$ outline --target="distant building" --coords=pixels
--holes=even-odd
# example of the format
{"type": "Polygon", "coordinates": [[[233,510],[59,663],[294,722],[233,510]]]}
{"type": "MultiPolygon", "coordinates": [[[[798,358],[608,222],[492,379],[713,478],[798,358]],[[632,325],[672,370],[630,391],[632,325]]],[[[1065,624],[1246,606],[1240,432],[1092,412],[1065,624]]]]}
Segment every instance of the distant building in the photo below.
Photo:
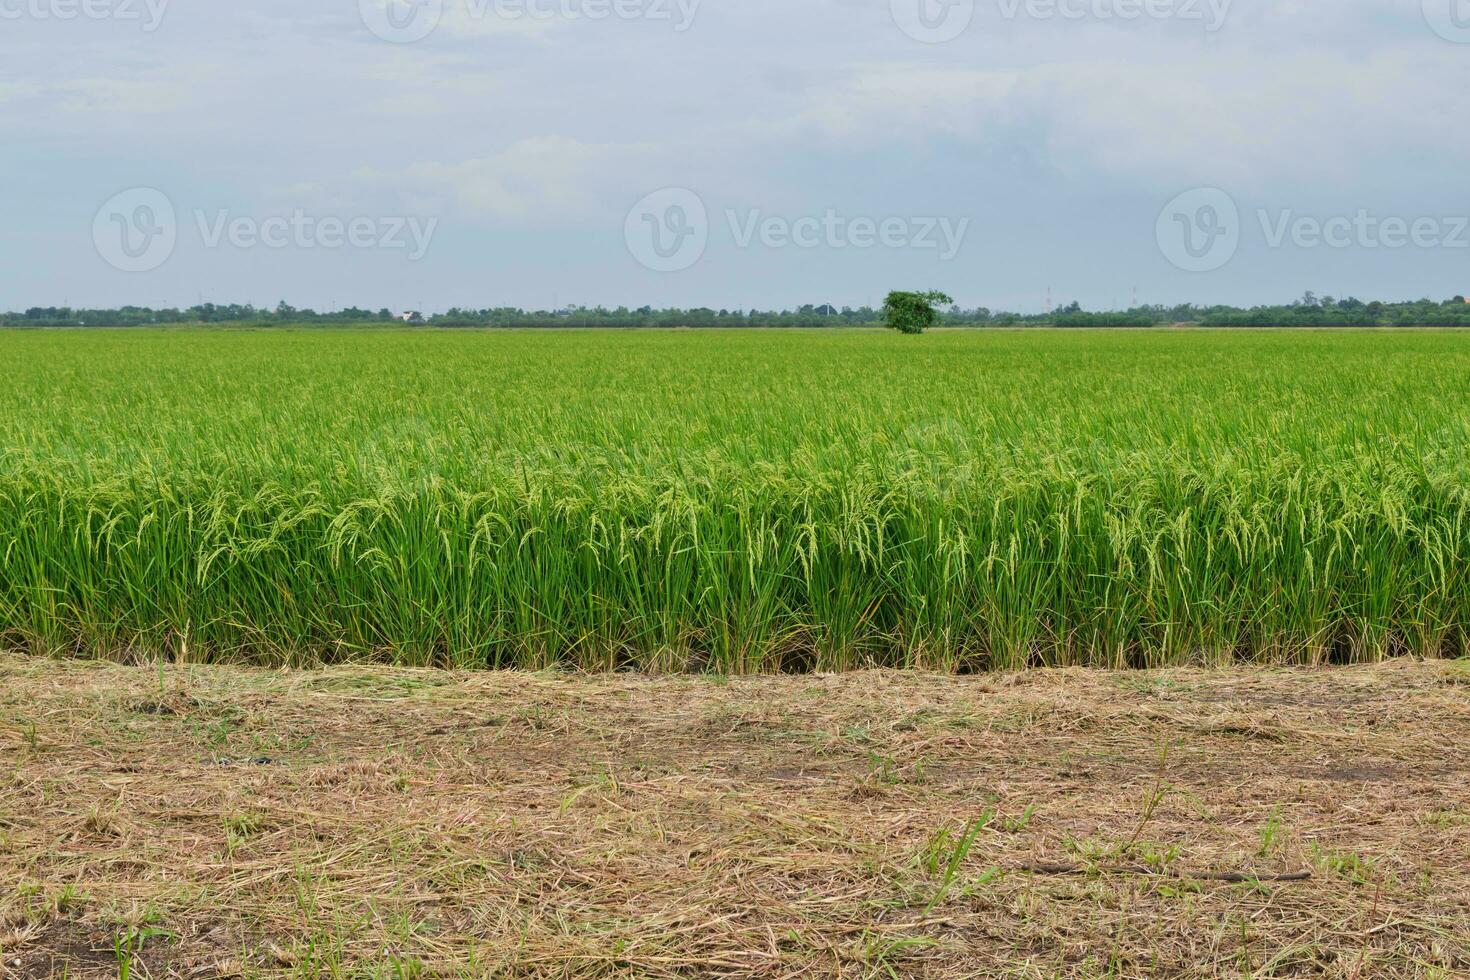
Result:
{"type": "Polygon", "coordinates": [[[398,315],[399,320],[406,323],[421,323],[425,321],[420,311],[406,311],[398,315]]]}

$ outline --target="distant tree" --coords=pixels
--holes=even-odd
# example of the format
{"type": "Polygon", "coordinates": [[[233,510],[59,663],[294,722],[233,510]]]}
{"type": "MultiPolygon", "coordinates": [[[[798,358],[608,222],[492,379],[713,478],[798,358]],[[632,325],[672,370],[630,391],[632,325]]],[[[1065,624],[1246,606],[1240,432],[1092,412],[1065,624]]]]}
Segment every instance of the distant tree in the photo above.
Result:
{"type": "Polygon", "coordinates": [[[938,322],[939,314],[934,308],[935,304],[953,304],[953,299],[941,291],[916,292],[892,291],[886,298],[883,306],[884,322],[887,327],[906,334],[920,334],[938,322]]]}

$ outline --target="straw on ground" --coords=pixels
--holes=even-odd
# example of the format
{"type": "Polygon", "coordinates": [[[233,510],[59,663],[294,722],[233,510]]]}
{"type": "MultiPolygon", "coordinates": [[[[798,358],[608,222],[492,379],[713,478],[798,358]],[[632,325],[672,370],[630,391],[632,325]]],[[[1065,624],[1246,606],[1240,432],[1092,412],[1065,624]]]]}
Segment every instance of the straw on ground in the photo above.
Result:
{"type": "Polygon", "coordinates": [[[915,672],[753,678],[460,674],[361,668],[282,673],[226,667],[141,667],[0,657],[0,973],[20,977],[376,977],[457,976],[576,977],[1456,977],[1470,970],[1470,670],[1461,662],[1404,662],[1331,671],[1036,672],[963,679],[915,672]]]}

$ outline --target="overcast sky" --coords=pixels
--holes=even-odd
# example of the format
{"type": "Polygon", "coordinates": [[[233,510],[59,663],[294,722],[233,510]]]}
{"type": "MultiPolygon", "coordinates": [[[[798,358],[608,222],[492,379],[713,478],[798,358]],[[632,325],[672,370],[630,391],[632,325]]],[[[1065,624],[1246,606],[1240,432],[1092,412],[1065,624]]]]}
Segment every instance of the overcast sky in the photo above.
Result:
{"type": "Polygon", "coordinates": [[[453,306],[671,305],[737,308],[876,302],[888,288],[944,288],[964,305],[1039,311],[1048,297],[1098,310],[1140,302],[1273,302],[1316,293],[1400,299],[1470,292],[1470,120],[1470,0],[672,0],[90,0],[0,0],[0,305],[187,305],[199,301],[440,310],[453,306]]]}

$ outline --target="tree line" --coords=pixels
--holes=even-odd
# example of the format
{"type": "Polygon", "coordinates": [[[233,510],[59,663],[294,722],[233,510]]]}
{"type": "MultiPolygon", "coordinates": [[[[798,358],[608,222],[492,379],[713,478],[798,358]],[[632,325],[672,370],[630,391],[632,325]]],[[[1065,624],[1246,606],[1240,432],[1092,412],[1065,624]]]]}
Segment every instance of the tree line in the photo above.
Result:
{"type": "MultiPolygon", "coordinates": [[[[1194,325],[1219,327],[1470,326],[1470,306],[1462,295],[1441,301],[1426,299],[1404,302],[1362,301],[1355,298],[1319,297],[1310,292],[1290,304],[1249,307],[1182,305],[1144,305],[1123,311],[1086,311],[1076,301],[1048,313],[1028,314],[951,305],[939,310],[936,327],[966,327],[1140,328],[1167,325],[1194,325]]],[[[557,310],[528,310],[516,307],[475,309],[453,308],[444,313],[410,318],[411,324],[443,328],[647,328],[651,327],[804,328],[881,326],[886,320],[883,308],[810,304],[779,311],[574,306],[557,310]]],[[[83,309],[67,307],[34,307],[23,312],[0,313],[0,326],[117,327],[192,324],[225,324],[238,326],[392,324],[404,322],[403,316],[387,309],[369,310],[354,307],[328,312],[296,308],[283,302],[273,309],[245,304],[201,304],[182,309],[129,306],[113,309],[83,309]]]]}

